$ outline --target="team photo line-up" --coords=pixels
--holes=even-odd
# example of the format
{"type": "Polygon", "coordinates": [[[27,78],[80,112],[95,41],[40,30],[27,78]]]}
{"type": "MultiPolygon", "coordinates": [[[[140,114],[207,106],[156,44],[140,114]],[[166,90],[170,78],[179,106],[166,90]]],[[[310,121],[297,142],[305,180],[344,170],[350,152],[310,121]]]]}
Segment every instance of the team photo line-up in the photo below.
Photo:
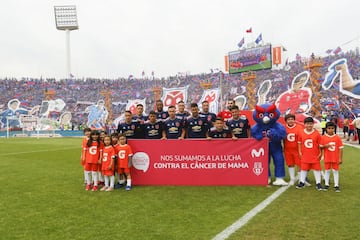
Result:
{"type": "MultiPolygon", "coordinates": [[[[85,127],[82,145],[81,163],[84,168],[84,179],[87,191],[110,191],[125,186],[125,190],[131,190],[131,178],[130,169],[132,165],[132,149],[126,139],[219,139],[226,138],[235,140],[241,138],[252,138],[250,123],[246,116],[241,114],[239,108],[232,99],[227,102],[227,109],[216,114],[209,112],[209,105],[207,101],[202,102],[202,112],[199,111],[199,107],[195,102],[190,105],[191,112],[185,111],[185,104],[182,100],[175,106],[169,106],[167,111],[163,111],[163,102],[159,99],[156,103],[156,111],[150,111],[147,117],[143,112],[143,105],[139,103],[136,107],[137,114],[133,115],[130,111],[125,111],[125,119],[119,122],[116,132],[109,134],[104,131],[93,130],[85,127]]],[[[276,180],[272,183],[279,186],[294,185],[297,180],[296,188],[300,189],[311,185],[307,176],[308,170],[313,170],[315,179],[315,188],[319,191],[327,191],[330,187],[330,173],[333,172],[334,190],[340,193],[339,180],[339,166],[343,161],[343,144],[341,139],[336,133],[336,124],[328,121],[323,128],[322,136],[314,126],[315,120],[311,117],[306,117],[301,123],[296,121],[294,114],[286,114],[284,118],[285,122],[282,127],[286,133],[282,140],[283,147],[280,161],[274,162],[276,180]],[[285,172],[284,163],[288,166],[290,182],[284,182],[285,172]],[[324,186],[320,185],[322,176],[324,181],[324,186]],[[321,165],[324,165],[324,172],[321,165]]],[[[269,138],[269,144],[271,149],[271,130],[264,129],[262,135],[269,138]]],[[[279,112],[268,116],[279,118],[279,112]]],[[[359,117],[348,125],[356,125],[359,117]]],[[[262,118],[267,118],[262,114],[256,114],[262,118]]],[[[268,184],[271,183],[270,170],[268,184]]],[[[270,167],[270,155],[269,157],[269,169],[270,167]]]]}

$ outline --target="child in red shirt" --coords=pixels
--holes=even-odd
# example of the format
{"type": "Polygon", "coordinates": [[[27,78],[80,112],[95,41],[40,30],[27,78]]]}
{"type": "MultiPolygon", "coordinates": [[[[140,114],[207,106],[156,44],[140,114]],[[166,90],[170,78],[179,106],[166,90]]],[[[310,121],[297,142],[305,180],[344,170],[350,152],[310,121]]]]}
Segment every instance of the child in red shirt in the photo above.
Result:
{"type": "Polygon", "coordinates": [[[308,171],[312,169],[314,170],[314,175],[316,183],[316,189],[319,191],[323,190],[320,182],[321,180],[321,170],[320,159],[321,155],[320,146],[321,136],[318,131],[314,129],[314,121],[312,117],[305,117],[304,122],[305,129],[300,132],[298,140],[298,146],[299,156],[301,160],[301,164],[300,168],[301,170],[300,175],[300,179],[299,184],[295,187],[298,189],[302,189],[305,185],[305,180],[307,176],[308,171]]]}
{"type": "Polygon", "coordinates": [[[105,185],[99,190],[102,191],[113,191],[114,187],[114,160],[116,156],[114,147],[112,146],[111,137],[107,135],[103,137],[104,147],[102,158],[102,164],[101,166],[102,174],[104,177],[105,185]]]}
{"type": "Polygon", "coordinates": [[[339,166],[342,162],[343,150],[343,144],[341,138],[335,134],[335,124],[332,122],[327,122],[326,125],[326,133],[322,136],[320,145],[322,148],[322,157],[324,158],[325,168],[325,179],[324,177],[325,183],[324,189],[326,192],[329,188],[330,171],[332,168],[334,180],[334,188],[336,192],[340,192],[339,183],[339,166]]]}
{"type": "Polygon", "coordinates": [[[288,168],[290,179],[289,185],[294,185],[295,181],[295,166],[297,167],[297,171],[301,172],[300,171],[300,160],[298,148],[298,138],[301,132],[303,131],[303,127],[295,122],[295,115],[293,114],[288,114],[284,117],[286,124],[285,123],[286,134],[287,134],[285,139],[284,140],[284,155],[288,168]]]}
{"type": "Polygon", "coordinates": [[[120,177],[122,182],[125,182],[125,180],[122,179],[123,175],[121,174],[125,173],[126,177],[126,190],[128,191],[131,190],[131,178],[130,171],[132,156],[133,155],[131,147],[126,143],[126,135],[124,134],[119,134],[119,144],[115,149],[118,153],[117,167],[117,171],[120,177]]]}
{"type": "Polygon", "coordinates": [[[95,130],[94,130],[92,131],[91,132],[90,137],[88,141],[84,150],[85,154],[85,172],[86,170],[85,176],[87,184],[86,189],[87,191],[91,189],[91,179],[90,175],[92,175],[92,180],[94,184],[92,191],[97,191],[98,189],[98,169],[100,162],[101,164],[101,160],[103,149],[103,144],[100,140],[99,136],[99,132],[95,130]]]}

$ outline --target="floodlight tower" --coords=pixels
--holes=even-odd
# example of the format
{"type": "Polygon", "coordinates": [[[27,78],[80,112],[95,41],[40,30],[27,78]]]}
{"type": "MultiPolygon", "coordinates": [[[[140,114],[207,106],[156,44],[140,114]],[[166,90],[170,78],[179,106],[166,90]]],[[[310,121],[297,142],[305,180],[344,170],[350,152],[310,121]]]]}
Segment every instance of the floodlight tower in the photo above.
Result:
{"type": "Polygon", "coordinates": [[[54,6],[55,20],[56,24],[56,28],[59,30],[65,31],[66,33],[66,71],[67,77],[71,77],[71,67],[70,46],[70,31],[79,29],[77,17],[76,6],[74,5],[69,5],[67,6],[54,6]]]}

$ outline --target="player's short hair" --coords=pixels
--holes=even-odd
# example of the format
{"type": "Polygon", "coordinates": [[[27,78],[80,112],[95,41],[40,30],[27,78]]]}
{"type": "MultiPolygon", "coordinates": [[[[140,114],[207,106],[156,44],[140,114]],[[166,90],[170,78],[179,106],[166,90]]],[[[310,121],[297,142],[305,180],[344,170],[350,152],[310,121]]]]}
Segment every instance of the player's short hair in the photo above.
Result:
{"type": "Polygon", "coordinates": [[[149,115],[155,115],[156,117],[156,112],[153,110],[152,109],[149,113],[149,115]]]}
{"type": "Polygon", "coordinates": [[[334,122],[328,122],[327,121],[326,126],[325,128],[332,127],[334,127],[335,129],[336,125],[334,122]]]}
{"type": "Polygon", "coordinates": [[[197,103],[191,103],[190,107],[193,108],[194,107],[198,107],[197,103]]]}
{"type": "Polygon", "coordinates": [[[130,113],[132,116],[132,112],[130,110],[126,110],[125,113],[130,113]]]}
{"type": "Polygon", "coordinates": [[[86,132],[91,132],[91,128],[87,127],[83,129],[84,134],[86,132]]]}
{"type": "Polygon", "coordinates": [[[202,104],[207,103],[209,103],[209,101],[205,100],[202,102],[202,104]]]}
{"type": "Polygon", "coordinates": [[[119,138],[118,133],[115,132],[110,135],[112,138],[114,137],[118,138],[118,136],[119,138]]]}
{"type": "Polygon", "coordinates": [[[138,106],[143,107],[143,104],[140,103],[136,105],[136,107],[140,107],[138,106]]]}
{"type": "Polygon", "coordinates": [[[168,109],[172,108],[176,108],[174,105],[170,105],[168,108],[168,109]]]}
{"type": "Polygon", "coordinates": [[[176,104],[183,103],[185,102],[182,100],[181,100],[176,104]]]}
{"type": "Polygon", "coordinates": [[[314,123],[314,121],[312,117],[307,117],[304,119],[304,123],[314,123]]]}
{"type": "Polygon", "coordinates": [[[237,105],[233,105],[231,108],[231,110],[239,110],[239,107],[237,105]]]}
{"type": "Polygon", "coordinates": [[[285,122],[286,121],[290,118],[293,118],[295,120],[296,119],[294,114],[288,113],[290,114],[286,114],[284,118],[285,122]]]}
{"type": "Polygon", "coordinates": [[[222,121],[223,123],[223,119],[220,117],[216,117],[215,119],[215,123],[217,121],[222,121]]]}
{"type": "Polygon", "coordinates": [[[125,137],[126,139],[126,134],[125,133],[122,133],[118,134],[118,136],[119,140],[121,137],[125,137]]]}

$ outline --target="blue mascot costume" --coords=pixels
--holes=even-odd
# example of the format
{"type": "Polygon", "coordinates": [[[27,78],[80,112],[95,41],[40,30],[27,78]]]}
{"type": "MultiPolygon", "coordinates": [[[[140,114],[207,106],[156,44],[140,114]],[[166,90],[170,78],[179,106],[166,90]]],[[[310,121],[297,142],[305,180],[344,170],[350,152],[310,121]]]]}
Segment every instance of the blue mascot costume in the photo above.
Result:
{"type": "Polygon", "coordinates": [[[270,163],[271,156],[273,160],[276,180],[273,183],[273,185],[282,186],[288,185],[283,179],[285,176],[285,167],[284,158],[283,154],[282,141],[286,136],[286,130],[284,126],[277,122],[280,116],[280,111],[276,108],[275,104],[270,104],[266,103],[261,105],[257,105],[253,114],[253,119],[257,122],[251,129],[251,134],[255,139],[260,140],[265,137],[269,137],[269,176],[268,183],[270,184],[271,180],[270,163]]]}

